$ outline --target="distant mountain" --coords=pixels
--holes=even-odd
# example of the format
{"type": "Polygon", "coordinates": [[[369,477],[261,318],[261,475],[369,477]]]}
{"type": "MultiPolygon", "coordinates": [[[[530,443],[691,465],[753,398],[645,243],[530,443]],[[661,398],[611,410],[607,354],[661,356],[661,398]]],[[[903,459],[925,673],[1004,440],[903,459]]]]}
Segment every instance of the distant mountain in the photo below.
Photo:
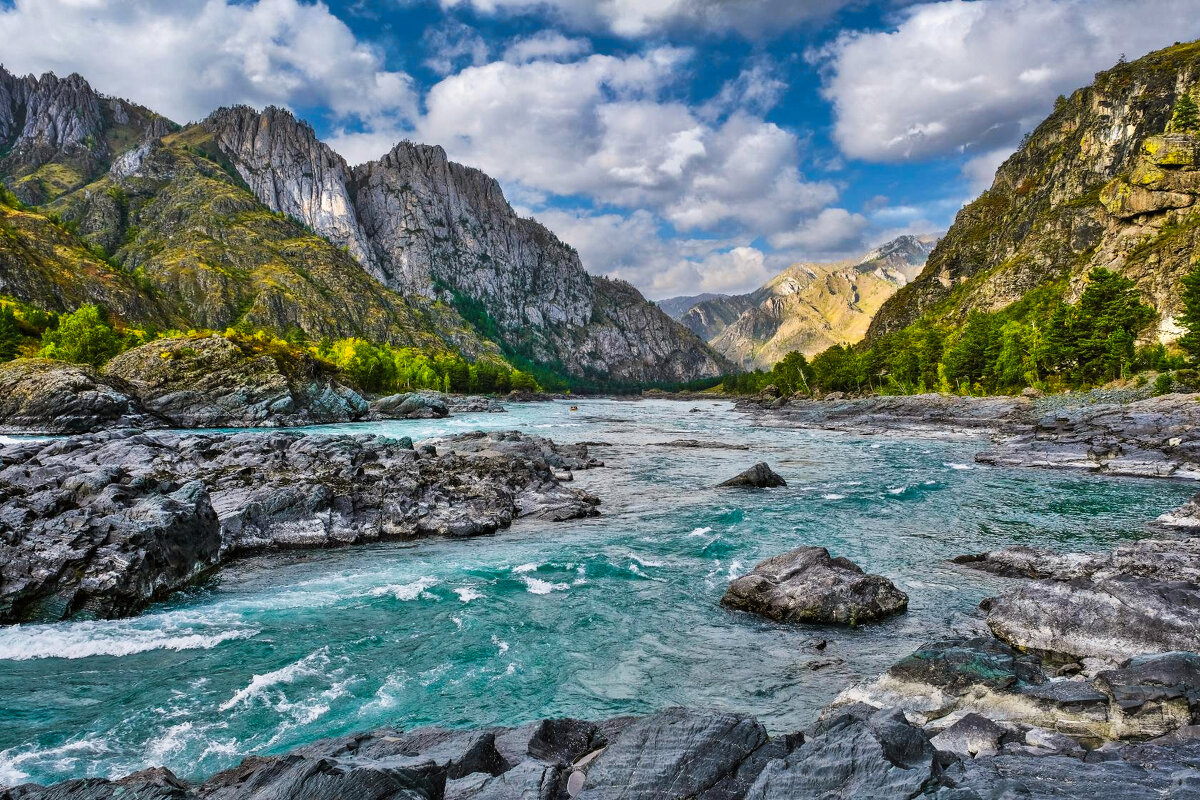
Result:
{"type": "Polygon", "coordinates": [[[282,333],[298,329],[313,338],[351,336],[438,349],[453,348],[473,357],[498,353],[597,385],[684,381],[721,374],[731,365],[628,285],[586,273],[575,251],[534,220],[518,218],[493,178],[449,161],[440,147],[401,142],[383,159],[353,168],[317,139],[311,127],[281,109],[221,108],[203,122],[182,128],[148,109],[98,94],[79,76],[14,77],[0,67],[0,179],[24,205],[0,202],[0,292],[57,312],[95,301],[128,322],[157,326],[219,328],[241,323],[282,333]]]}
{"type": "Polygon", "coordinates": [[[720,296],[700,301],[677,316],[680,321],[724,356],[744,368],[769,368],[790,351],[797,350],[811,356],[835,344],[854,343],[863,338],[872,317],[885,300],[920,273],[937,237],[906,235],[889,242],[858,259],[831,263],[804,263],[791,266],[754,292],[742,295],[720,296]]]}
{"type": "Polygon", "coordinates": [[[1200,191],[1200,131],[1174,129],[1173,110],[1184,93],[1200,99],[1200,42],[1169,47],[1097,74],[1093,84],[1059,100],[1052,114],[1028,136],[1020,148],[998,169],[992,187],[958,213],[956,220],[929,258],[925,272],[883,304],[866,337],[872,341],[923,319],[957,325],[973,310],[992,312],[1007,308],[1039,291],[1040,302],[1057,298],[1072,303],[1081,295],[1088,273],[1097,266],[1112,270],[1135,282],[1144,301],[1154,306],[1160,316],[1146,336],[1169,342],[1181,333],[1174,319],[1181,309],[1180,279],[1200,257],[1200,217],[1196,212],[1200,191]]]}
{"type": "Polygon", "coordinates": [[[729,297],[729,295],[717,293],[703,293],[698,295],[678,296],[657,301],[656,304],[669,316],[677,320],[687,311],[698,304],[706,301],[729,297]]]}

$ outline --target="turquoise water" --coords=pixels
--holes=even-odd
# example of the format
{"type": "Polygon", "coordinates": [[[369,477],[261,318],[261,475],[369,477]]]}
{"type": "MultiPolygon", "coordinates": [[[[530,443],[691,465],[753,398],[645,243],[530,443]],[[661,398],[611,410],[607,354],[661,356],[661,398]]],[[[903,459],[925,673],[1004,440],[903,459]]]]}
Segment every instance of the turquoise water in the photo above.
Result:
{"type": "Polygon", "coordinates": [[[984,440],[876,437],[757,427],[722,403],[579,401],[575,414],[563,403],[510,406],[510,413],[428,421],[332,426],[316,430],[369,430],[422,437],[473,429],[519,429],[564,441],[608,441],[592,451],[607,467],[577,474],[577,483],[602,496],[604,517],[569,523],[522,522],[496,536],[466,541],[423,541],[261,557],[232,565],[215,580],[131,620],[0,628],[0,785],[95,775],[114,776],[159,763],[186,777],[204,777],[253,753],[277,753],[317,738],[380,726],[513,724],[554,714],[597,718],[683,704],[755,713],[775,732],[803,727],[847,684],[880,671],[924,641],[978,623],[977,602],[999,586],[995,579],[945,564],[946,557],[1018,543],[1073,549],[1100,548],[1139,534],[1145,522],[1188,499],[1193,485],[977,467],[971,459],[984,440]],[[745,573],[758,559],[804,544],[820,544],[896,581],[911,597],[908,614],[854,631],[774,625],[718,607],[729,576],[745,573]],[[715,490],[709,487],[759,460],[767,460],[789,481],[789,488],[762,492],[715,490]],[[748,443],[751,451],[663,449],[647,444],[685,437],[748,443]],[[817,658],[842,661],[814,670],[807,663],[817,658]],[[810,647],[814,637],[829,640],[822,654],[810,647]]]}

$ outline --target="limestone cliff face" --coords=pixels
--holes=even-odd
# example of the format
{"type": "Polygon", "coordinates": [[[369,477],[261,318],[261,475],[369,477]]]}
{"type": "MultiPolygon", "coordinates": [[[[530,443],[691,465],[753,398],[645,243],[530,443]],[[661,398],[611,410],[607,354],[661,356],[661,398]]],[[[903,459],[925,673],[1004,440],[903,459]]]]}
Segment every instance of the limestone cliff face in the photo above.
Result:
{"type": "Polygon", "coordinates": [[[868,340],[902,328],[924,315],[952,322],[961,321],[969,310],[998,311],[1040,287],[1059,289],[1068,302],[1078,298],[1091,268],[1104,267],[1128,276],[1160,314],[1157,337],[1168,342],[1180,333],[1172,320],[1180,307],[1179,281],[1200,252],[1200,221],[1194,200],[1200,195],[1200,163],[1194,134],[1166,134],[1175,104],[1182,93],[1200,94],[1200,42],[1172,47],[1098,74],[1095,83],[1058,102],[1056,109],[998,171],[991,189],[961,210],[920,276],[885,303],[871,324],[868,340]]]}
{"type": "Polygon", "coordinates": [[[350,169],[302,123],[277,108],[261,112],[241,107],[218,111],[204,123],[230,162],[264,205],[300,219],[318,233],[345,246],[366,269],[394,290],[449,300],[480,328],[497,337],[509,352],[555,366],[570,374],[627,382],[683,381],[720,374],[730,366],[630,287],[594,278],[586,272],[576,252],[536,221],[517,217],[496,181],[480,171],[449,161],[441,147],[402,142],[381,159],[350,169]]]}
{"type": "Polygon", "coordinates": [[[61,79],[50,72],[38,78],[31,76],[17,77],[0,67],[0,152],[6,153],[0,161],[0,174],[7,176],[6,184],[25,202],[32,204],[45,202],[86,183],[104,172],[115,156],[142,140],[163,135],[174,127],[169,120],[124,100],[99,95],[78,73],[61,79]]]}
{"type": "Polygon", "coordinates": [[[855,343],[863,337],[872,317],[885,300],[920,272],[936,239],[930,236],[901,236],[858,259],[843,262],[799,264],[790,267],[751,294],[715,298],[697,304],[680,317],[682,323],[708,341],[714,349],[742,367],[768,369],[790,351],[796,350],[812,356],[835,344],[855,343]]]}

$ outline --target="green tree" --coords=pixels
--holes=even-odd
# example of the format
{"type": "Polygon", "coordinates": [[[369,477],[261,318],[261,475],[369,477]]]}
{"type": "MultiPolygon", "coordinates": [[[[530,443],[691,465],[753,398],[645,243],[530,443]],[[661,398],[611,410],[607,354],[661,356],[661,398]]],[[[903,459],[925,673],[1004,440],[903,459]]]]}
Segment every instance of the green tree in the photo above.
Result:
{"type": "Polygon", "coordinates": [[[1200,128],[1200,110],[1190,94],[1185,92],[1177,99],[1173,112],[1170,128],[1175,132],[1191,132],[1200,128]]]}
{"type": "Polygon", "coordinates": [[[1188,330],[1178,341],[1179,346],[1194,360],[1200,360],[1200,263],[1197,263],[1187,275],[1181,281],[1183,289],[1182,294],[1183,309],[1176,319],[1177,323],[1188,330]]]}
{"type": "Polygon", "coordinates": [[[122,351],[122,340],[108,323],[102,311],[96,305],[84,305],[74,312],[60,317],[56,328],[46,330],[42,337],[42,347],[39,353],[42,357],[78,363],[84,363],[99,366],[122,351]]]}
{"type": "Polygon", "coordinates": [[[811,369],[804,354],[798,351],[791,351],[773,367],[771,375],[771,380],[782,393],[793,394],[800,392],[806,394],[810,394],[811,369]]]}
{"type": "Polygon", "coordinates": [[[0,361],[9,361],[16,357],[22,338],[21,332],[15,316],[11,308],[0,309],[0,361]]]}

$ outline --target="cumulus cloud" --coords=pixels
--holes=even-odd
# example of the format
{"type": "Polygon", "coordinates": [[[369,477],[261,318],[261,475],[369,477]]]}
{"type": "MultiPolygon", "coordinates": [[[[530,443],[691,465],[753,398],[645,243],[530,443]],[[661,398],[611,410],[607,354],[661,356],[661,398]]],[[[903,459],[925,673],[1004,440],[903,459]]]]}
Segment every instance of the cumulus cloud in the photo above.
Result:
{"type": "Polygon", "coordinates": [[[824,19],[841,8],[851,4],[854,0],[441,0],[442,8],[468,7],[485,14],[529,14],[550,15],[559,22],[579,29],[605,31],[623,37],[638,37],[670,30],[691,29],[723,34],[732,30],[749,37],[784,30],[809,22],[824,19]]]}
{"type": "Polygon", "coordinates": [[[850,212],[841,208],[827,208],[794,230],[782,232],[770,237],[770,245],[777,250],[794,250],[806,254],[807,258],[826,256],[838,256],[866,250],[864,238],[871,224],[867,218],[860,214],[850,212]]]}
{"type": "Polygon", "coordinates": [[[835,137],[846,156],[888,163],[965,153],[982,157],[975,172],[1014,147],[1023,131],[1029,130],[1048,113],[1056,96],[1090,83],[1095,72],[1112,66],[1123,52],[1135,56],[1180,40],[1200,37],[1200,22],[1193,0],[978,0],[974,2],[950,0],[914,6],[901,13],[898,24],[889,31],[848,33],[808,56],[825,69],[825,92],[836,108],[835,137]]]}
{"type": "Polygon", "coordinates": [[[498,62],[464,70],[433,86],[426,97],[426,112],[417,125],[418,137],[443,144],[454,158],[476,166],[504,181],[558,195],[586,195],[604,204],[653,209],[683,232],[734,223],[768,234],[790,227],[833,200],[837,191],[831,184],[806,180],[797,167],[801,144],[796,135],[743,110],[718,119],[711,119],[685,104],[661,97],[689,62],[691,52],[675,48],[660,48],[625,58],[597,55],[565,63],[538,61],[523,64],[498,62]]]}
{"type": "Polygon", "coordinates": [[[382,54],[362,42],[323,4],[309,4],[294,0],[263,0],[250,4],[224,0],[128,0],[116,4],[78,0],[16,0],[10,7],[0,6],[0,41],[4,41],[3,60],[8,69],[20,72],[81,72],[99,91],[132,99],[182,122],[200,118],[218,106],[236,103],[328,108],[335,117],[354,117],[369,121],[410,117],[416,112],[416,95],[409,75],[385,68],[382,54]]]}

